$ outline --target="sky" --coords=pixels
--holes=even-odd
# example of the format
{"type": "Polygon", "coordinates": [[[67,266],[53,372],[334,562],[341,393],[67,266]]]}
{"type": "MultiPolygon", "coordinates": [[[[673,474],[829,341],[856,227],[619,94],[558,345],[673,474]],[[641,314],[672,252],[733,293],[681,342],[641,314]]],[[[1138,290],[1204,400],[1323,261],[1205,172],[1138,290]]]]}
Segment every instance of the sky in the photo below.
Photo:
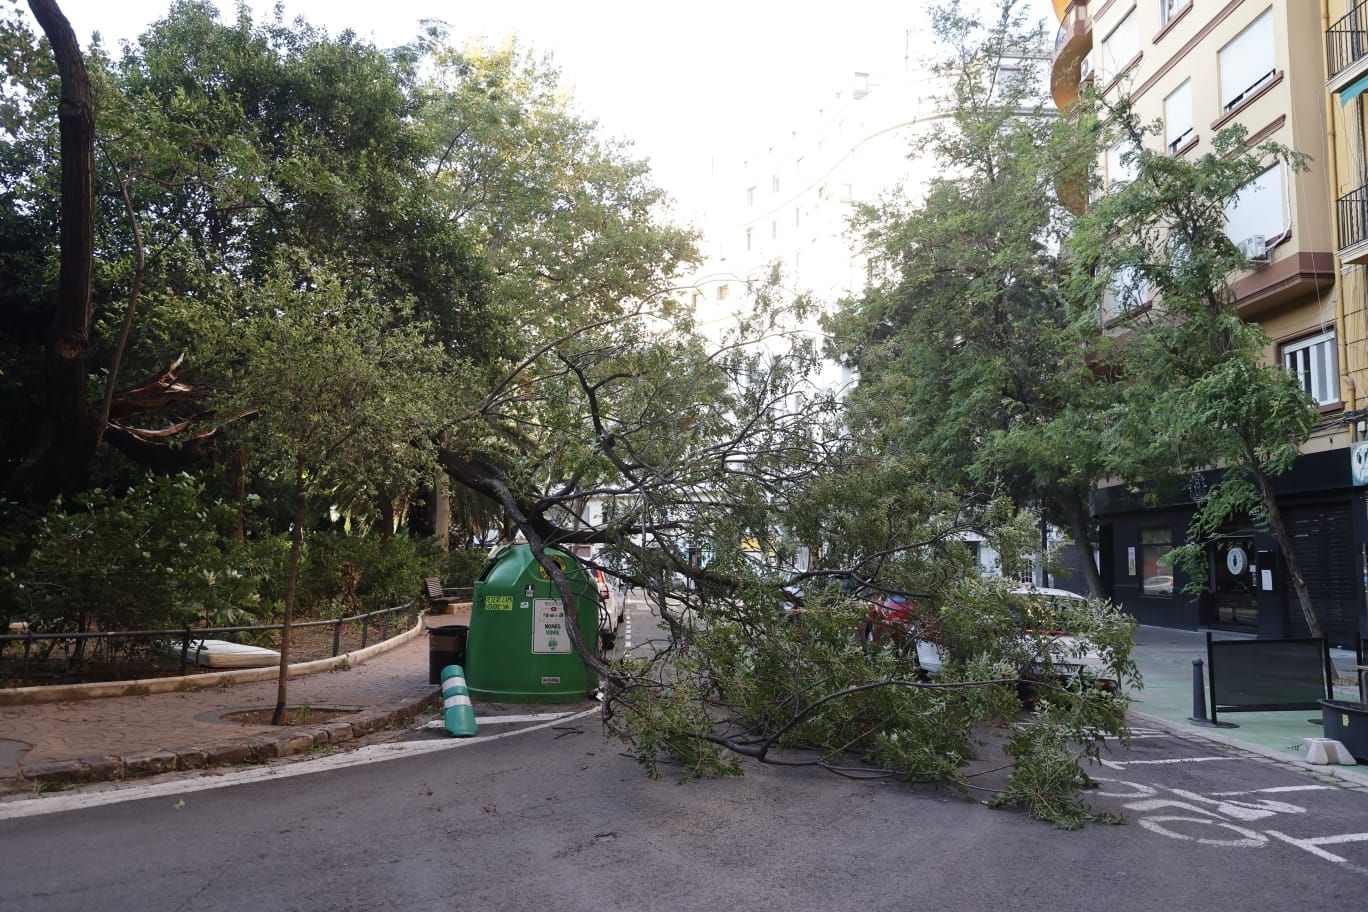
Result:
{"type": "MultiPolygon", "coordinates": [[[[766,0],[695,0],[689,4],[629,2],[622,0],[371,0],[283,0],[287,18],[302,17],[334,34],[348,28],[386,48],[416,37],[425,18],[446,21],[455,41],[484,38],[498,42],[511,33],[537,51],[551,53],[574,92],[578,111],[599,121],[607,135],[630,140],[637,155],[650,160],[658,183],[676,196],[682,213],[690,213],[704,197],[714,158],[763,147],[799,116],[816,110],[836,89],[850,82],[855,71],[902,72],[905,59],[914,67],[926,50],[926,0],[844,0],[840,3],[809,4],[766,0]]],[[[109,48],[134,38],[169,8],[170,0],[57,0],[84,47],[96,30],[109,48]]],[[[1049,0],[1025,0],[1034,17],[1053,20],[1049,0]]],[[[255,19],[269,15],[273,1],[252,0],[255,19]]],[[[237,0],[214,0],[229,19],[237,0]]]]}

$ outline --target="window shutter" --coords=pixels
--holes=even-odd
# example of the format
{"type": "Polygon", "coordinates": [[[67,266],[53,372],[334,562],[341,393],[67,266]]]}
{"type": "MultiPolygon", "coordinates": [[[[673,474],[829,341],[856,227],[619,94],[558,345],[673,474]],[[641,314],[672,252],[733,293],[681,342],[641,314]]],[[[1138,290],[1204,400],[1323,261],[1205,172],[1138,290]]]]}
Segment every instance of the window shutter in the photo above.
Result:
{"type": "Polygon", "coordinates": [[[1273,70],[1275,65],[1275,53],[1272,8],[1270,8],[1219,51],[1219,62],[1222,104],[1223,110],[1229,109],[1245,94],[1273,70]]]}
{"type": "Polygon", "coordinates": [[[1192,101],[1191,79],[1184,82],[1167,97],[1164,102],[1165,132],[1166,143],[1171,153],[1193,132],[1194,124],[1192,101]]]}

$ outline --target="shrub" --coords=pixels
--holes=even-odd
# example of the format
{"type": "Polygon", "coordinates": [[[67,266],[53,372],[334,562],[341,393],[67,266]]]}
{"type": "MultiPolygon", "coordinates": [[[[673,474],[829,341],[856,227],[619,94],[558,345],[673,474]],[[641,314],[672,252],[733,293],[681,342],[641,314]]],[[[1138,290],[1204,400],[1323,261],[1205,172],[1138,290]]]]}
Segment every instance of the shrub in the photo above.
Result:
{"type": "Polygon", "coordinates": [[[300,605],[304,611],[329,616],[339,616],[391,607],[410,601],[418,594],[424,577],[431,576],[436,572],[437,560],[432,548],[402,536],[315,534],[310,537],[300,580],[300,605]]]}

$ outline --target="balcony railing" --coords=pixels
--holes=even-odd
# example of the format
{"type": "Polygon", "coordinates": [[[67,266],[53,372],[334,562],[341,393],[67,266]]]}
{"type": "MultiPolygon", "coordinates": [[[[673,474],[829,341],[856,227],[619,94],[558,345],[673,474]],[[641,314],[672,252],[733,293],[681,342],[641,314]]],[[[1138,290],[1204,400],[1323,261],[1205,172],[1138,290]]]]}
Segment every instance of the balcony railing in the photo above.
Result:
{"type": "Polygon", "coordinates": [[[1331,78],[1365,56],[1368,51],[1368,27],[1368,0],[1360,0],[1349,12],[1329,27],[1326,35],[1329,78],[1331,78]]]}
{"type": "Polygon", "coordinates": [[[1368,186],[1362,186],[1338,199],[1338,248],[1342,251],[1368,241],[1368,186]]]}

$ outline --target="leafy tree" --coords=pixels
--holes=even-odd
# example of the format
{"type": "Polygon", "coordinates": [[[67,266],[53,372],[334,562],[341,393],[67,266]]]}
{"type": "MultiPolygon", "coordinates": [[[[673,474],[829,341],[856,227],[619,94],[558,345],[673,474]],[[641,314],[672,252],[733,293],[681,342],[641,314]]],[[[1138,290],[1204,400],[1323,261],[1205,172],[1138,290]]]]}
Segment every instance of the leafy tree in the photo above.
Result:
{"type": "Polygon", "coordinates": [[[431,450],[423,429],[432,425],[438,415],[436,378],[441,364],[441,348],[424,335],[422,324],[404,320],[406,304],[357,293],[323,269],[299,262],[281,264],[262,284],[242,290],[242,308],[236,313],[201,307],[200,363],[213,366],[225,385],[210,403],[224,413],[251,414],[235,430],[254,453],[261,470],[286,483],[292,515],[291,548],[286,581],[277,704],[273,724],[280,724],[286,702],[291,626],[310,504],[323,494],[343,502],[360,477],[408,485],[419,472],[432,467],[431,450]]]}
{"type": "Polygon", "coordinates": [[[1306,583],[1273,489],[1273,478],[1290,467],[1316,418],[1315,406],[1289,373],[1266,357],[1270,341],[1261,328],[1240,318],[1229,278],[1249,264],[1226,234],[1226,208],[1272,163],[1294,169],[1305,167],[1303,155],[1271,142],[1251,149],[1241,127],[1228,128],[1213,137],[1211,151],[1199,156],[1171,156],[1144,147],[1152,128],[1139,123],[1128,105],[1108,112],[1113,132],[1128,143],[1135,179],[1104,196],[1078,224],[1072,245],[1077,254],[1075,283],[1080,293],[1100,302],[1126,283],[1146,283],[1158,302],[1153,311],[1134,315],[1124,324],[1129,331],[1117,349],[1124,396],[1108,417],[1120,432],[1110,458],[1123,476],[1143,480],[1220,465],[1226,468],[1222,481],[1203,496],[1189,530],[1188,543],[1176,551],[1196,579],[1205,579],[1205,547],[1227,522],[1248,517],[1265,524],[1281,548],[1304,617],[1313,637],[1322,635],[1306,583]]]}
{"type": "Polygon", "coordinates": [[[851,397],[853,417],[862,433],[876,435],[886,450],[922,456],[935,484],[985,502],[1000,492],[1069,526],[1091,591],[1100,598],[1103,588],[1093,560],[1088,497],[1105,470],[1097,441],[1105,430],[1095,418],[1109,391],[1089,369],[1087,355],[1097,332],[1078,331],[1074,305],[1060,281],[1068,272],[1059,255],[1073,219],[1058,201],[1057,189],[1097,144],[1087,119],[1052,117],[1039,89],[1043,38],[1038,28],[1027,28],[1024,3],[1001,2],[995,20],[984,25],[952,3],[940,9],[933,20],[950,57],[934,70],[945,91],[945,118],[925,137],[924,152],[936,161],[937,172],[917,199],[896,191],[877,205],[862,206],[855,221],[875,268],[875,281],[857,298],[846,302],[832,325],[839,354],[859,370],[860,383],[851,397]]]}

